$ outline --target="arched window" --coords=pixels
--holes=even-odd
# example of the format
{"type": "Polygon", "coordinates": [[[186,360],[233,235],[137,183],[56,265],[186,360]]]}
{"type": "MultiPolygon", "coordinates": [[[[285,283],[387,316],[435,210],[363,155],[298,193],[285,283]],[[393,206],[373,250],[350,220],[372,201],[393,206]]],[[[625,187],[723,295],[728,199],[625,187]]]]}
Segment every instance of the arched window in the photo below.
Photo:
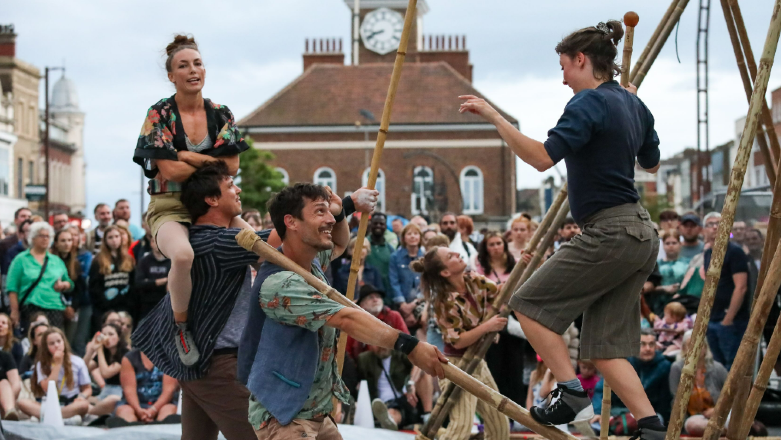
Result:
{"type": "MultiPolygon", "coordinates": [[[[376,211],[385,212],[385,176],[383,170],[379,168],[377,179],[375,185],[375,189],[379,192],[378,203],[377,201],[376,211]]],[[[362,186],[367,187],[370,168],[366,168],[362,176],[362,186]]]]}
{"type": "Polygon", "coordinates": [[[286,186],[289,185],[289,175],[287,171],[283,168],[279,167],[276,167],[275,170],[281,174],[282,174],[282,181],[286,186]]]}
{"type": "Polygon", "coordinates": [[[434,185],[433,172],[430,167],[420,166],[413,169],[413,190],[411,196],[411,211],[413,215],[424,214],[428,214],[428,209],[433,207],[433,187],[434,185]]]}
{"type": "Polygon", "coordinates": [[[338,193],[337,188],[337,183],[336,174],[333,169],[326,167],[321,167],[316,170],[314,174],[314,183],[320,185],[325,186],[329,186],[334,193],[338,193]]]}
{"type": "Polygon", "coordinates": [[[463,201],[463,214],[482,214],[484,209],[483,178],[483,174],[479,168],[474,166],[468,166],[462,170],[460,177],[460,184],[463,201]]]}

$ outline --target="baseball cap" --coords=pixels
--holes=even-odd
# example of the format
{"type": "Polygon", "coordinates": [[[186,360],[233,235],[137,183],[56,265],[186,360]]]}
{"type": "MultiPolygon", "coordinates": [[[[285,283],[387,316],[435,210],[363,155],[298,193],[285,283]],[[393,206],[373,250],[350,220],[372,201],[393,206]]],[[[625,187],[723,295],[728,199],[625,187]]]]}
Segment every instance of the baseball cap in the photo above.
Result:
{"type": "Polygon", "coordinates": [[[680,220],[680,224],[684,224],[687,222],[692,222],[696,224],[694,225],[701,226],[702,226],[700,218],[696,214],[690,213],[683,215],[680,220]]]}

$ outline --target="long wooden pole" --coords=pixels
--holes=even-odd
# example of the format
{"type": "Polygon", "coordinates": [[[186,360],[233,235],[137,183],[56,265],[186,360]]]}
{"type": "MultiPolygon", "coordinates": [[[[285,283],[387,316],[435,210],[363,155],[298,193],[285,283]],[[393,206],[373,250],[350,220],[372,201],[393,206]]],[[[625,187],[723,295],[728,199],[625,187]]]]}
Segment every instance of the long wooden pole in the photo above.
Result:
{"type": "MultiPolygon", "coordinates": [[[[566,183],[557,196],[540,225],[527,245],[525,251],[530,252],[537,248],[543,236],[548,234],[551,229],[555,231],[559,228],[554,219],[560,211],[562,206],[567,200],[567,188],[566,183]]],[[[451,397],[456,387],[450,383],[441,393],[431,413],[428,421],[421,430],[427,437],[432,438],[443,423],[449,409],[452,405],[451,397]],[[443,410],[447,405],[447,409],[443,410]]],[[[488,310],[483,320],[484,322],[494,316],[496,310],[500,310],[507,302],[515,290],[514,286],[522,284],[521,279],[528,278],[524,276],[528,268],[526,262],[522,260],[517,262],[500,293],[494,301],[492,310],[488,310]]],[[[469,364],[477,355],[481,342],[472,345],[463,356],[459,366],[469,374],[474,372],[469,370],[469,364]]],[[[484,335],[481,341],[487,340],[489,335],[484,335]]]]}
{"type": "Polygon", "coordinates": [[[636,76],[638,70],[645,62],[655,42],[661,34],[666,24],[669,20],[678,3],[679,0],[672,0],[669,6],[653,33],[644,49],[641,53],[635,65],[630,74],[630,80],[636,76]]]}
{"type": "Polygon", "coordinates": [[[639,21],[639,16],[635,12],[631,11],[624,14],[624,23],[626,27],[623,50],[623,57],[622,61],[620,83],[626,87],[629,83],[631,61],[633,48],[634,30],[639,21]]]}
{"type": "Polygon", "coordinates": [[[748,162],[764,100],[781,30],[781,0],[776,0],[761,59],[743,132],[741,138],[735,163],[733,168],[715,243],[706,283],[701,299],[696,322],[691,340],[692,344],[687,354],[668,427],[667,440],[673,440],[679,437],[690,396],[697,362],[697,354],[700,353],[710,317],[715,292],[720,275],[738,200],[743,183],[748,162]]]}
{"type": "MultiPolygon", "coordinates": [[[[378,175],[380,163],[389,128],[392,110],[406,55],[410,35],[416,15],[417,0],[409,0],[404,25],[386,98],[370,170],[368,177],[367,187],[374,189],[378,175]]],[[[353,257],[351,265],[347,288],[345,295],[352,300],[354,295],[358,272],[360,268],[360,258],[353,257]]],[[[344,358],[347,340],[347,335],[344,333],[340,335],[336,354],[337,358],[338,372],[340,377],[343,369],[344,358]]],[[[362,215],[356,239],[355,249],[362,249],[369,220],[369,215],[362,215]]]]}
{"type": "Polygon", "coordinates": [[[690,0],[679,0],[665,23],[656,40],[648,43],[651,47],[648,51],[646,55],[642,60],[638,59],[638,64],[635,70],[630,76],[630,82],[638,87],[641,85],[648,71],[664,45],[675,26],[688,3],[690,0]]]}
{"type": "MultiPolygon", "coordinates": [[[[539,248],[533,257],[518,283],[518,287],[522,286],[532,275],[540,265],[544,256],[544,250],[552,245],[559,228],[563,223],[569,213],[569,203],[566,199],[559,209],[539,248]]],[[[485,335],[476,343],[470,347],[469,357],[465,354],[460,365],[467,374],[472,374],[477,368],[495,339],[497,332],[492,332],[485,335]]],[[[444,422],[445,418],[451,411],[460,395],[460,388],[455,388],[444,402],[436,418],[432,422],[433,414],[429,419],[430,423],[423,432],[428,438],[432,438],[444,422]]],[[[504,306],[501,311],[500,316],[506,318],[512,313],[511,308],[504,306]]],[[[511,289],[509,283],[506,287],[510,293],[518,289],[511,289]]]]}
{"type": "MultiPolygon", "coordinates": [[[[747,328],[726,381],[723,386],[713,414],[708,423],[703,435],[703,440],[715,440],[719,438],[728,413],[731,408],[734,395],[747,367],[754,364],[757,347],[772,304],[781,285],[781,246],[776,242],[775,254],[772,260],[765,283],[751,315],[747,328]]],[[[741,419],[736,419],[735,423],[740,424],[741,419]]]]}
{"type": "MultiPolygon", "coordinates": [[[[535,421],[525,409],[464,372],[457,367],[449,363],[442,364],[446,378],[460,387],[509,417],[522,423],[544,437],[553,440],[577,440],[575,437],[556,428],[542,425],[535,421]]],[[[242,230],[236,237],[237,242],[245,249],[254,252],[268,261],[303,277],[307,283],[332,300],[346,307],[360,309],[357,305],[324,282],[263,241],[250,230],[242,230]]]]}
{"type": "Polygon", "coordinates": [[[612,397],[612,390],[608,383],[603,379],[603,393],[600,426],[600,440],[607,440],[609,435],[609,424],[611,411],[612,397]]]}
{"type": "MultiPolygon", "coordinates": [[[[744,51],[746,45],[750,49],[750,45],[747,40],[742,46],[739,34],[739,27],[727,0],[721,0],[721,4],[730,38],[747,100],[750,100],[753,88],[752,83],[756,76],[756,66],[754,65],[752,74],[747,66],[747,60],[750,53],[753,62],[753,53],[744,51]]],[[[764,114],[767,106],[763,99],[763,106],[761,122],[756,138],[765,163],[766,171],[771,185],[775,185],[776,175],[775,161],[768,145],[767,140],[767,130],[763,129],[765,122],[764,114]]],[[[773,137],[776,133],[773,129],[773,137]]]]}

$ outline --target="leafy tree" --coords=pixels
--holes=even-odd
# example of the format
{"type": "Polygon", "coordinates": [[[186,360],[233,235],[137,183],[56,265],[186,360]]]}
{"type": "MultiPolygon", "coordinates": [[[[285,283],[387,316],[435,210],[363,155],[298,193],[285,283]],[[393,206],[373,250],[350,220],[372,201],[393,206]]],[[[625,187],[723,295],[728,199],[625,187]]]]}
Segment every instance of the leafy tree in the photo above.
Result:
{"type": "Polygon", "coordinates": [[[240,166],[237,180],[242,192],[241,197],[243,206],[245,210],[253,208],[259,210],[262,214],[266,214],[266,206],[273,193],[277,192],[284,188],[283,176],[269,163],[276,157],[270,152],[253,148],[253,141],[250,137],[245,139],[251,148],[240,155],[240,166]]]}

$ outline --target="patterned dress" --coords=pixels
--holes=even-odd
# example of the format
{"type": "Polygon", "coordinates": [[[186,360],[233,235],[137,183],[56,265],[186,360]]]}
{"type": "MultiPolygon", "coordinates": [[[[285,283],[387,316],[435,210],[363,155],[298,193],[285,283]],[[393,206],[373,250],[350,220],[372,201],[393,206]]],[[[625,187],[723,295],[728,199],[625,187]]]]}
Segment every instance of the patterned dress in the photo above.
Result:
{"type": "Polygon", "coordinates": [[[498,287],[484,276],[473,273],[466,273],[465,277],[467,293],[463,295],[457,292],[447,292],[441,300],[435,302],[435,315],[445,343],[446,355],[451,356],[461,356],[465,350],[459,350],[452,347],[458,342],[461,333],[471,330],[480,325],[487,311],[493,309],[492,302],[498,292],[498,287]]]}

